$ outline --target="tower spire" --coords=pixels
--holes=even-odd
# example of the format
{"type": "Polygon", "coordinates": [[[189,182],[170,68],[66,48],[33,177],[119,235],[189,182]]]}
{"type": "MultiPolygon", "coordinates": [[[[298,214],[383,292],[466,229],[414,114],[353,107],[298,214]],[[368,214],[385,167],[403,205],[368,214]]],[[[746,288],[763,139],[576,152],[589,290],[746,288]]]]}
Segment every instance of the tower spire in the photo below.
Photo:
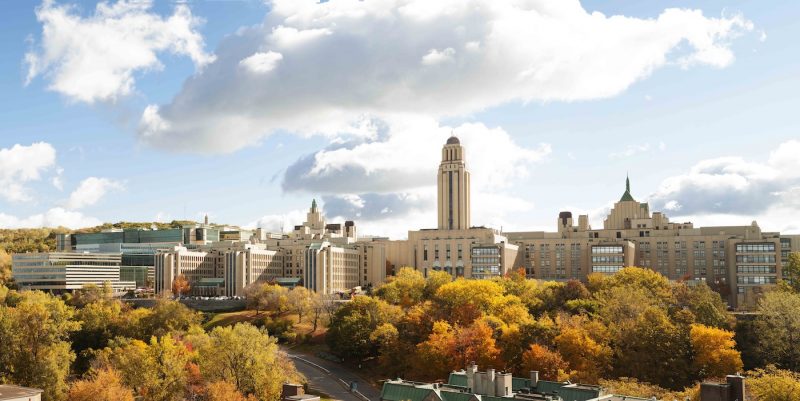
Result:
{"type": "Polygon", "coordinates": [[[626,186],[625,191],[622,196],[620,200],[621,201],[635,201],[630,192],[630,182],[628,174],[626,172],[626,186]]]}
{"type": "Polygon", "coordinates": [[[315,199],[316,198],[312,199],[311,211],[314,212],[316,212],[317,208],[317,204],[315,199]]]}

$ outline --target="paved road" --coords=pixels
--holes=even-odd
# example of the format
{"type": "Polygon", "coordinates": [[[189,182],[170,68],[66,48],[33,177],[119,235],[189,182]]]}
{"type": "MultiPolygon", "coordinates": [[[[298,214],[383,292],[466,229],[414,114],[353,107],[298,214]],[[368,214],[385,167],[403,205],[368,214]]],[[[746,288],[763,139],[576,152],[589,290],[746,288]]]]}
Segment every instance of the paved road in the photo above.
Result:
{"type": "Polygon", "coordinates": [[[312,355],[297,352],[285,347],[281,347],[294,361],[298,371],[305,375],[309,382],[310,387],[317,389],[337,399],[345,401],[366,401],[348,391],[342,382],[348,383],[355,381],[361,394],[371,400],[375,401],[380,399],[380,391],[374,388],[353,372],[337,363],[325,360],[312,355]]]}

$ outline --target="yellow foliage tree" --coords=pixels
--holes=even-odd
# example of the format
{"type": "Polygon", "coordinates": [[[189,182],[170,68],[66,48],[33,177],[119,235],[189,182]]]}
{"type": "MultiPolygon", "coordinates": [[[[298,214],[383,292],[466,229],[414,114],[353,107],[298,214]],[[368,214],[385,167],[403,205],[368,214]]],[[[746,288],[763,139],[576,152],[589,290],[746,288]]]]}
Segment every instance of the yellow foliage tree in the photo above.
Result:
{"type": "Polygon", "coordinates": [[[225,381],[218,381],[208,384],[206,390],[206,401],[254,401],[257,399],[252,395],[246,397],[240,392],[237,389],[235,385],[225,381]]]}
{"type": "Polygon", "coordinates": [[[554,351],[538,344],[532,344],[528,350],[523,353],[522,358],[522,366],[525,371],[538,371],[541,379],[553,381],[563,381],[568,379],[569,375],[567,372],[569,367],[567,363],[557,351],[554,351]]]}
{"type": "Polygon", "coordinates": [[[800,373],[787,370],[778,369],[774,365],[770,365],[763,369],[758,369],[748,372],[747,379],[747,388],[751,395],[751,399],[760,400],[800,401],[800,373]]]}
{"type": "Polygon", "coordinates": [[[575,316],[569,320],[560,320],[561,332],[553,339],[557,350],[568,364],[573,373],[572,379],[589,383],[595,383],[607,371],[612,352],[611,348],[604,341],[604,327],[598,322],[589,321],[584,318],[575,316]]]}
{"type": "Polygon", "coordinates": [[[105,368],[97,371],[88,379],[76,381],[69,390],[68,401],[134,401],[133,391],[122,383],[121,377],[118,371],[110,368],[105,368]]]}
{"type": "Polygon", "coordinates": [[[695,371],[699,372],[700,377],[704,378],[709,377],[721,377],[741,371],[743,366],[740,352],[735,349],[734,333],[730,331],[706,326],[699,324],[692,324],[690,332],[690,340],[693,353],[694,354],[693,365],[695,371]]]}

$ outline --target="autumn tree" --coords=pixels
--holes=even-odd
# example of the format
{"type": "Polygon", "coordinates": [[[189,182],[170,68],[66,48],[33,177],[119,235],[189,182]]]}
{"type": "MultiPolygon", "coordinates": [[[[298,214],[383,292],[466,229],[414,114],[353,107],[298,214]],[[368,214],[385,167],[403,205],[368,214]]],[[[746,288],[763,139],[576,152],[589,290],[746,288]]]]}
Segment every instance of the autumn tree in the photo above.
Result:
{"type": "Polygon", "coordinates": [[[416,345],[417,370],[422,378],[430,379],[434,379],[442,377],[453,368],[452,357],[455,341],[456,333],[450,324],[445,321],[435,321],[428,339],[416,345]]]}
{"type": "Polygon", "coordinates": [[[503,287],[495,281],[485,280],[468,280],[461,278],[441,286],[432,300],[438,307],[437,311],[440,317],[446,319],[452,323],[464,326],[469,325],[484,313],[490,314],[498,299],[503,298],[503,287]]]}
{"type": "Polygon", "coordinates": [[[0,249],[0,286],[3,286],[11,282],[12,277],[12,258],[4,249],[0,249]]]}
{"type": "Polygon", "coordinates": [[[38,291],[26,291],[21,293],[12,292],[7,297],[14,300],[5,306],[0,306],[0,382],[7,381],[24,386],[44,389],[43,400],[63,400],[66,396],[68,388],[66,381],[70,365],[75,357],[68,341],[69,335],[80,327],[80,323],[74,321],[74,310],[60,299],[38,291]]]}
{"type": "Polygon", "coordinates": [[[383,323],[376,328],[370,335],[370,341],[377,345],[379,355],[378,360],[383,373],[395,376],[399,375],[403,376],[405,372],[409,371],[411,367],[411,359],[409,356],[413,354],[414,350],[413,346],[406,341],[401,340],[398,329],[391,323],[383,323]]]}
{"type": "Polygon", "coordinates": [[[423,297],[426,285],[426,281],[421,272],[418,271],[411,267],[402,267],[395,276],[389,278],[386,283],[380,286],[376,291],[376,295],[389,303],[406,308],[421,302],[423,297]]]}
{"type": "Polygon", "coordinates": [[[770,365],[763,369],[758,369],[748,372],[747,377],[747,389],[752,396],[751,398],[756,400],[795,401],[800,401],[800,373],[788,370],[778,369],[774,365],[770,365]]]}
{"type": "Polygon", "coordinates": [[[262,311],[269,311],[279,315],[283,313],[287,310],[289,305],[288,294],[288,289],[284,287],[267,283],[260,283],[256,282],[245,288],[245,292],[248,308],[255,309],[258,315],[262,311]]]}
{"type": "Polygon", "coordinates": [[[588,320],[584,317],[575,316],[570,318],[563,318],[559,319],[560,332],[553,340],[556,349],[567,363],[574,379],[585,382],[594,383],[608,370],[613,350],[607,345],[608,335],[606,328],[600,322],[588,320]]]}
{"type": "Polygon", "coordinates": [[[275,339],[268,336],[266,332],[246,323],[240,323],[233,326],[214,328],[208,335],[209,340],[198,348],[198,358],[202,374],[208,382],[224,381],[230,383],[242,394],[253,395],[259,399],[278,399],[282,383],[299,379],[292,363],[279,353],[275,339]]]}
{"type": "Polygon", "coordinates": [[[207,384],[205,401],[256,401],[257,399],[252,395],[245,397],[242,393],[237,390],[236,386],[228,382],[222,381],[218,381],[207,384]]]}
{"type": "Polygon", "coordinates": [[[116,370],[109,368],[105,368],[95,371],[88,379],[79,380],[73,383],[69,391],[68,401],[134,401],[133,391],[122,383],[121,375],[116,370]]]}
{"type": "Polygon", "coordinates": [[[177,301],[161,299],[157,301],[154,307],[148,311],[141,314],[139,322],[141,333],[140,339],[147,340],[152,336],[160,337],[172,332],[183,332],[189,329],[193,325],[199,324],[201,320],[201,315],[177,301]]]}
{"type": "Polygon", "coordinates": [[[121,339],[100,352],[94,363],[97,369],[110,368],[119,372],[124,384],[133,389],[135,394],[146,401],[173,401],[182,399],[187,382],[187,372],[186,367],[190,359],[190,353],[183,343],[176,341],[172,336],[164,336],[159,338],[153,337],[148,343],[139,340],[121,339]]]}
{"type": "Polygon", "coordinates": [[[532,344],[529,349],[522,354],[522,366],[524,371],[538,371],[541,379],[553,381],[562,381],[568,378],[569,367],[567,363],[558,352],[549,349],[539,344],[532,344]]]}
{"type": "Polygon", "coordinates": [[[456,365],[451,365],[451,369],[462,368],[466,366],[469,362],[474,362],[480,366],[491,367],[498,369],[502,367],[502,362],[500,358],[500,351],[496,345],[496,341],[494,337],[492,328],[483,320],[475,320],[471,325],[457,328],[450,359],[456,365]]]}
{"type": "Polygon", "coordinates": [[[173,295],[178,296],[188,294],[191,288],[188,279],[182,274],[180,274],[174,278],[172,285],[172,291],[173,295]]]}
{"type": "Polygon", "coordinates": [[[703,282],[697,285],[690,286],[683,282],[673,284],[672,291],[676,301],[673,308],[678,309],[684,309],[690,311],[695,317],[696,322],[708,326],[724,329],[729,329],[733,326],[734,320],[732,315],[727,311],[727,307],[720,295],[703,282]]]}
{"type": "Polygon", "coordinates": [[[769,291],[759,301],[757,309],[759,313],[754,321],[756,341],[756,349],[765,363],[772,364],[795,371],[800,370],[800,349],[797,345],[800,340],[800,294],[788,291],[769,291]]]}
{"type": "Polygon", "coordinates": [[[729,331],[697,324],[691,325],[690,338],[693,355],[693,368],[698,373],[701,378],[714,377],[723,377],[729,374],[733,374],[741,371],[743,366],[741,355],[735,348],[734,333],[729,331]]]}
{"type": "Polygon", "coordinates": [[[302,322],[302,318],[311,311],[313,304],[313,299],[314,295],[313,292],[302,286],[297,286],[288,292],[287,299],[288,308],[292,312],[298,314],[298,322],[302,322]]]}

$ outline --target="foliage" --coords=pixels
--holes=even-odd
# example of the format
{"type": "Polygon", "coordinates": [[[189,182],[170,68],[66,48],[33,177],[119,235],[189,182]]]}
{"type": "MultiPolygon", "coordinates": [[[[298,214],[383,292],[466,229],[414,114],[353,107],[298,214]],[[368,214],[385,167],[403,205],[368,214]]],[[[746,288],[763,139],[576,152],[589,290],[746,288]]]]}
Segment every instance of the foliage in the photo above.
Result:
{"type": "Polygon", "coordinates": [[[376,328],[384,323],[396,323],[402,314],[398,307],[391,305],[380,299],[367,296],[357,296],[350,302],[341,307],[332,318],[326,338],[329,346],[338,355],[344,358],[358,360],[372,356],[377,356],[377,348],[370,340],[370,335],[376,328]]]}
{"type": "Polygon", "coordinates": [[[426,281],[421,272],[418,271],[411,267],[402,267],[395,276],[391,277],[387,282],[379,287],[376,291],[376,295],[389,303],[402,306],[406,308],[421,302],[424,293],[426,281]]]}
{"type": "Polygon", "coordinates": [[[198,358],[202,374],[208,382],[224,381],[230,383],[242,394],[255,395],[257,399],[270,400],[277,399],[280,393],[282,383],[290,379],[296,380],[298,376],[291,363],[279,353],[274,338],[269,337],[267,333],[247,324],[237,324],[231,327],[216,327],[208,335],[208,340],[198,347],[198,358]]]}
{"type": "Polygon", "coordinates": [[[800,293],[800,252],[791,252],[788,257],[787,263],[783,267],[783,274],[787,279],[789,285],[795,293],[800,293]]]}
{"type": "Polygon", "coordinates": [[[245,288],[245,292],[247,301],[247,308],[254,309],[259,313],[263,310],[271,311],[276,314],[281,314],[287,310],[289,305],[288,289],[284,287],[267,283],[260,283],[256,282],[245,288]]]}
{"type": "Polygon", "coordinates": [[[743,365],[740,352],[735,349],[736,342],[733,339],[734,333],[732,332],[712,327],[705,326],[701,324],[692,324],[690,334],[691,345],[694,357],[693,363],[694,369],[698,373],[701,378],[718,378],[730,374],[734,374],[742,371],[743,365]]]}
{"type": "Polygon", "coordinates": [[[120,374],[115,370],[106,368],[96,371],[87,379],[77,381],[73,383],[69,391],[69,401],[133,401],[134,399],[132,390],[123,384],[120,374]]]}
{"type": "Polygon", "coordinates": [[[0,249],[0,286],[10,283],[12,278],[12,272],[11,268],[12,264],[12,258],[4,249],[0,249]]]}
{"type": "Polygon", "coordinates": [[[125,385],[133,389],[136,395],[146,401],[170,401],[182,399],[188,378],[186,368],[191,356],[189,351],[185,345],[170,336],[154,337],[148,343],[140,340],[121,339],[99,352],[95,361],[95,369],[114,369],[119,372],[125,385]]]}
{"type": "Polygon", "coordinates": [[[206,401],[256,401],[255,397],[251,395],[246,397],[237,390],[236,386],[228,382],[222,381],[217,381],[208,384],[207,388],[206,401]]]}
{"type": "Polygon", "coordinates": [[[288,307],[290,311],[298,315],[298,321],[302,323],[302,318],[312,310],[314,300],[314,296],[313,292],[302,286],[298,286],[289,291],[287,298],[288,307]]]}
{"type": "Polygon", "coordinates": [[[191,288],[190,284],[187,278],[182,274],[178,274],[173,281],[171,289],[172,293],[176,296],[184,295],[188,294],[191,288]]]}
{"type": "Polygon", "coordinates": [[[779,367],[796,371],[800,370],[800,349],[797,345],[800,340],[800,294],[787,291],[772,291],[767,293],[760,299],[757,309],[759,313],[755,321],[756,348],[766,364],[774,364],[779,367]]]}
{"type": "Polygon", "coordinates": [[[639,381],[633,378],[624,378],[610,380],[606,379],[601,379],[599,383],[608,393],[645,398],[654,398],[660,400],[684,400],[699,401],[699,385],[690,386],[681,391],[672,391],[653,384],[639,381]]]}
{"type": "Polygon", "coordinates": [[[538,344],[532,344],[528,350],[523,353],[522,358],[522,364],[525,371],[538,371],[540,379],[554,381],[563,381],[568,379],[568,365],[557,351],[554,351],[538,344]]]}
{"type": "Polygon", "coordinates": [[[193,325],[199,324],[201,320],[201,316],[181,303],[176,301],[160,299],[153,308],[141,314],[139,324],[142,332],[137,336],[131,337],[142,339],[147,339],[152,336],[160,337],[173,332],[183,332],[189,329],[193,325]]]}
{"type": "Polygon", "coordinates": [[[70,334],[80,327],[80,323],[73,321],[74,309],[59,299],[39,291],[29,291],[21,293],[12,292],[7,298],[15,298],[10,305],[0,306],[0,343],[2,347],[0,354],[0,381],[8,381],[25,386],[44,389],[43,400],[61,400],[65,398],[68,389],[66,381],[71,363],[75,357],[67,340],[70,334]]]}
{"type": "Polygon", "coordinates": [[[758,369],[748,372],[746,387],[751,396],[750,399],[768,401],[800,401],[800,373],[776,368],[774,365],[770,365],[763,369],[758,369]]]}
{"type": "Polygon", "coordinates": [[[734,319],[727,311],[726,305],[719,294],[703,282],[698,285],[689,286],[684,283],[677,283],[671,288],[676,301],[675,308],[689,310],[694,315],[696,322],[708,326],[724,329],[729,329],[733,327],[734,319]]]}

